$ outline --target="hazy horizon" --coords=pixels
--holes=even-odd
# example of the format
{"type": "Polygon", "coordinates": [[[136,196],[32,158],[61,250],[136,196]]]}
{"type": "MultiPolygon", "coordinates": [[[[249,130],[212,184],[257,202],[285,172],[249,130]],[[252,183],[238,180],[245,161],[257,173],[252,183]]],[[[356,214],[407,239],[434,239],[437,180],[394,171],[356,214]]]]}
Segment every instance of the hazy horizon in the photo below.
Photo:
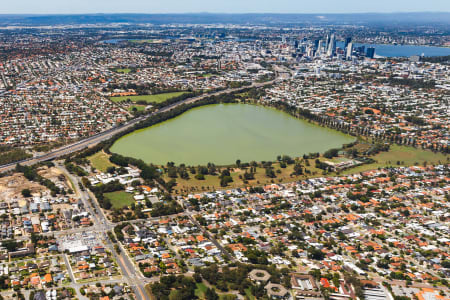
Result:
{"type": "Polygon", "coordinates": [[[268,15],[272,14],[277,15],[341,15],[376,14],[382,15],[387,14],[428,14],[450,14],[450,10],[448,11],[404,11],[382,12],[367,11],[365,12],[320,12],[314,13],[292,12],[217,12],[203,11],[181,12],[119,12],[106,12],[64,13],[65,12],[57,13],[6,13],[0,12],[0,16],[4,15],[5,16],[11,15],[24,16],[36,16],[69,15],[178,15],[199,15],[203,14],[220,15],[243,15],[247,14],[262,15],[268,15]]]}
{"type": "Polygon", "coordinates": [[[0,8],[0,14],[81,14],[114,14],[125,13],[148,14],[195,14],[199,13],[224,14],[264,13],[299,14],[343,14],[366,13],[400,13],[423,12],[450,12],[450,1],[444,0],[431,0],[426,2],[416,0],[412,1],[402,0],[395,1],[387,0],[381,0],[370,2],[355,0],[344,0],[340,1],[326,0],[312,2],[289,0],[279,0],[275,2],[271,0],[230,0],[226,1],[196,0],[187,1],[173,0],[158,0],[149,2],[145,0],[131,0],[125,1],[109,0],[81,0],[70,2],[64,2],[60,0],[17,0],[0,8]]]}

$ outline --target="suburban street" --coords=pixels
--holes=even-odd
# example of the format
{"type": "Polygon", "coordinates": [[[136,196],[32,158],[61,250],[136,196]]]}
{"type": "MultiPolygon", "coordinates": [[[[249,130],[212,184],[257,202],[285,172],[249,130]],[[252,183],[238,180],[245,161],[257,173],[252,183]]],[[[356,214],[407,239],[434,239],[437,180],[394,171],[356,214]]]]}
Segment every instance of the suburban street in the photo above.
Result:
{"type": "Polygon", "coordinates": [[[224,1],[121,1],[69,2],[18,0],[4,6],[0,19],[0,300],[244,300],[248,299],[411,300],[450,300],[450,113],[450,1],[328,1],[224,1]]]}
{"type": "MultiPolygon", "coordinates": [[[[94,221],[94,227],[80,228],[78,232],[89,231],[89,228],[94,229],[98,233],[102,235],[102,238],[111,253],[118,264],[124,279],[127,284],[133,288],[137,299],[141,300],[150,299],[145,289],[145,285],[146,283],[143,276],[123,250],[118,253],[115,248],[113,243],[110,239],[107,234],[108,231],[113,231],[114,225],[109,222],[93,196],[91,197],[87,191],[82,191],[79,187],[79,182],[78,177],[72,175],[61,165],[57,163],[57,167],[67,176],[71,179],[75,186],[76,192],[82,200],[86,208],[92,216],[94,221]],[[89,201],[89,199],[93,199],[93,201],[89,201]],[[94,207],[90,204],[93,203],[94,207]]],[[[70,268],[66,256],[65,258],[66,263],[70,268]]],[[[60,233],[63,234],[68,234],[68,231],[60,233]]],[[[71,275],[72,282],[74,280],[73,275],[71,275]]]]}
{"type": "MultiPolygon", "coordinates": [[[[150,299],[145,287],[146,284],[158,281],[160,277],[145,278],[134,264],[124,249],[119,242],[119,253],[115,248],[107,233],[109,231],[113,232],[115,224],[111,223],[107,218],[95,199],[95,196],[89,191],[80,189],[81,182],[78,177],[71,174],[60,161],[56,161],[54,165],[74,184],[75,192],[81,199],[86,209],[92,217],[94,222],[93,226],[88,227],[74,228],[55,233],[51,232],[44,234],[60,236],[69,235],[85,232],[93,232],[101,237],[106,246],[112,254],[120,269],[123,276],[123,280],[116,280],[110,279],[111,283],[116,282],[126,282],[133,290],[138,300],[150,299]]],[[[74,143],[38,156],[19,162],[23,165],[32,165],[44,161],[53,160],[65,155],[81,150],[99,143],[110,138],[116,134],[126,130],[145,119],[170,110],[182,105],[196,102],[211,96],[216,96],[228,93],[237,92],[252,87],[260,87],[274,83],[276,79],[275,80],[258,83],[254,83],[250,86],[228,89],[187,99],[165,107],[153,113],[133,119],[122,125],[108,130],[74,143]]],[[[197,221],[190,212],[185,212],[178,215],[187,215],[195,225],[197,225],[202,231],[230,260],[235,261],[235,258],[228,253],[197,221]]],[[[71,282],[69,286],[75,289],[78,299],[88,299],[81,295],[79,290],[82,284],[77,283],[71,268],[67,255],[63,254],[64,261],[68,269],[71,282]]],[[[0,167],[0,173],[13,170],[18,162],[14,162],[0,167]]],[[[286,73],[284,69],[278,68],[277,71],[280,71],[280,78],[286,77],[286,73]]],[[[128,222],[133,223],[142,221],[144,220],[134,220],[128,222]]],[[[151,218],[144,221],[156,220],[160,218],[151,218]]],[[[96,284],[95,280],[89,284],[96,284]]],[[[29,291],[22,291],[26,293],[29,291]]]]}

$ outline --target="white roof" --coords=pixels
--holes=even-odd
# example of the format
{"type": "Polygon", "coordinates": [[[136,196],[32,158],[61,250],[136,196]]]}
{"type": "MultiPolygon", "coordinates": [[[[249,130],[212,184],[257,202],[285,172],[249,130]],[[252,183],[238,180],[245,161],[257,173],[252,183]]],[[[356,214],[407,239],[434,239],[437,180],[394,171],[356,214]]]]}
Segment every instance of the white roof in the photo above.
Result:
{"type": "Polygon", "coordinates": [[[88,250],[88,247],[84,245],[79,245],[81,246],[77,246],[69,249],[70,254],[71,253],[74,253],[86,251],[88,250]]]}

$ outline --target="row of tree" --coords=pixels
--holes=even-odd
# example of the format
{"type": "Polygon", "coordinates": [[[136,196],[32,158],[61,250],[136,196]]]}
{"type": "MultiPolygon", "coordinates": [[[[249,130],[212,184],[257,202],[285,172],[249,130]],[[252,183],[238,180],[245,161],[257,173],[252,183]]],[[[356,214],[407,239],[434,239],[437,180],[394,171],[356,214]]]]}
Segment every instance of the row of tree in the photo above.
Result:
{"type": "MultiPolygon", "coordinates": [[[[320,125],[326,127],[343,132],[344,133],[355,136],[365,136],[372,137],[380,143],[383,142],[394,143],[402,145],[417,146],[417,140],[414,138],[402,136],[401,132],[393,130],[381,133],[379,132],[373,132],[368,126],[354,126],[350,123],[341,121],[326,115],[317,115],[306,109],[298,108],[287,103],[279,101],[280,102],[273,103],[273,106],[290,114],[297,117],[306,119],[315,122],[320,125]]],[[[449,153],[449,147],[442,144],[433,143],[428,145],[422,144],[422,148],[428,148],[434,151],[439,151],[445,153],[449,153]]],[[[411,121],[417,124],[422,122],[420,118],[416,117],[410,117],[411,121]]],[[[420,137],[420,132],[416,134],[420,137]]]]}
{"type": "Polygon", "coordinates": [[[0,147],[0,165],[2,165],[6,164],[23,160],[32,157],[32,155],[28,153],[23,149],[10,147],[0,147]]]}
{"type": "MultiPolygon", "coordinates": [[[[59,194],[64,194],[67,192],[63,189],[60,189],[60,188],[56,186],[54,182],[38,174],[37,170],[36,170],[40,165],[29,166],[25,166],[18,164],[17,163],[15,170],[16,172],[23,173],[24,177],[29,180],[32,181],[36,182],[46,187],[51,191],[51,196],[55,196],[59,194]]],[[[52,163],[45,163],[52,167],[53,163],[52,163]]]]}

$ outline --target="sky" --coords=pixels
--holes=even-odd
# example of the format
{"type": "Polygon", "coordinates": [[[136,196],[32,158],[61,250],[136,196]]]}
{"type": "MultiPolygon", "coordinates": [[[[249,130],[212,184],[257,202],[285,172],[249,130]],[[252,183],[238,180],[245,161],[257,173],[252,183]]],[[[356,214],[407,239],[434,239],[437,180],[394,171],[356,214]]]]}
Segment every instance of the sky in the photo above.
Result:
{"type": "Polygon", "coordinates": [[[373,12],[450,12],[450,0],[0,0],[8,3],[0,6],[0,14],[71,14],[94,13],[190,13],[199,12],[222,13],[350,13],[373,12]]]}

